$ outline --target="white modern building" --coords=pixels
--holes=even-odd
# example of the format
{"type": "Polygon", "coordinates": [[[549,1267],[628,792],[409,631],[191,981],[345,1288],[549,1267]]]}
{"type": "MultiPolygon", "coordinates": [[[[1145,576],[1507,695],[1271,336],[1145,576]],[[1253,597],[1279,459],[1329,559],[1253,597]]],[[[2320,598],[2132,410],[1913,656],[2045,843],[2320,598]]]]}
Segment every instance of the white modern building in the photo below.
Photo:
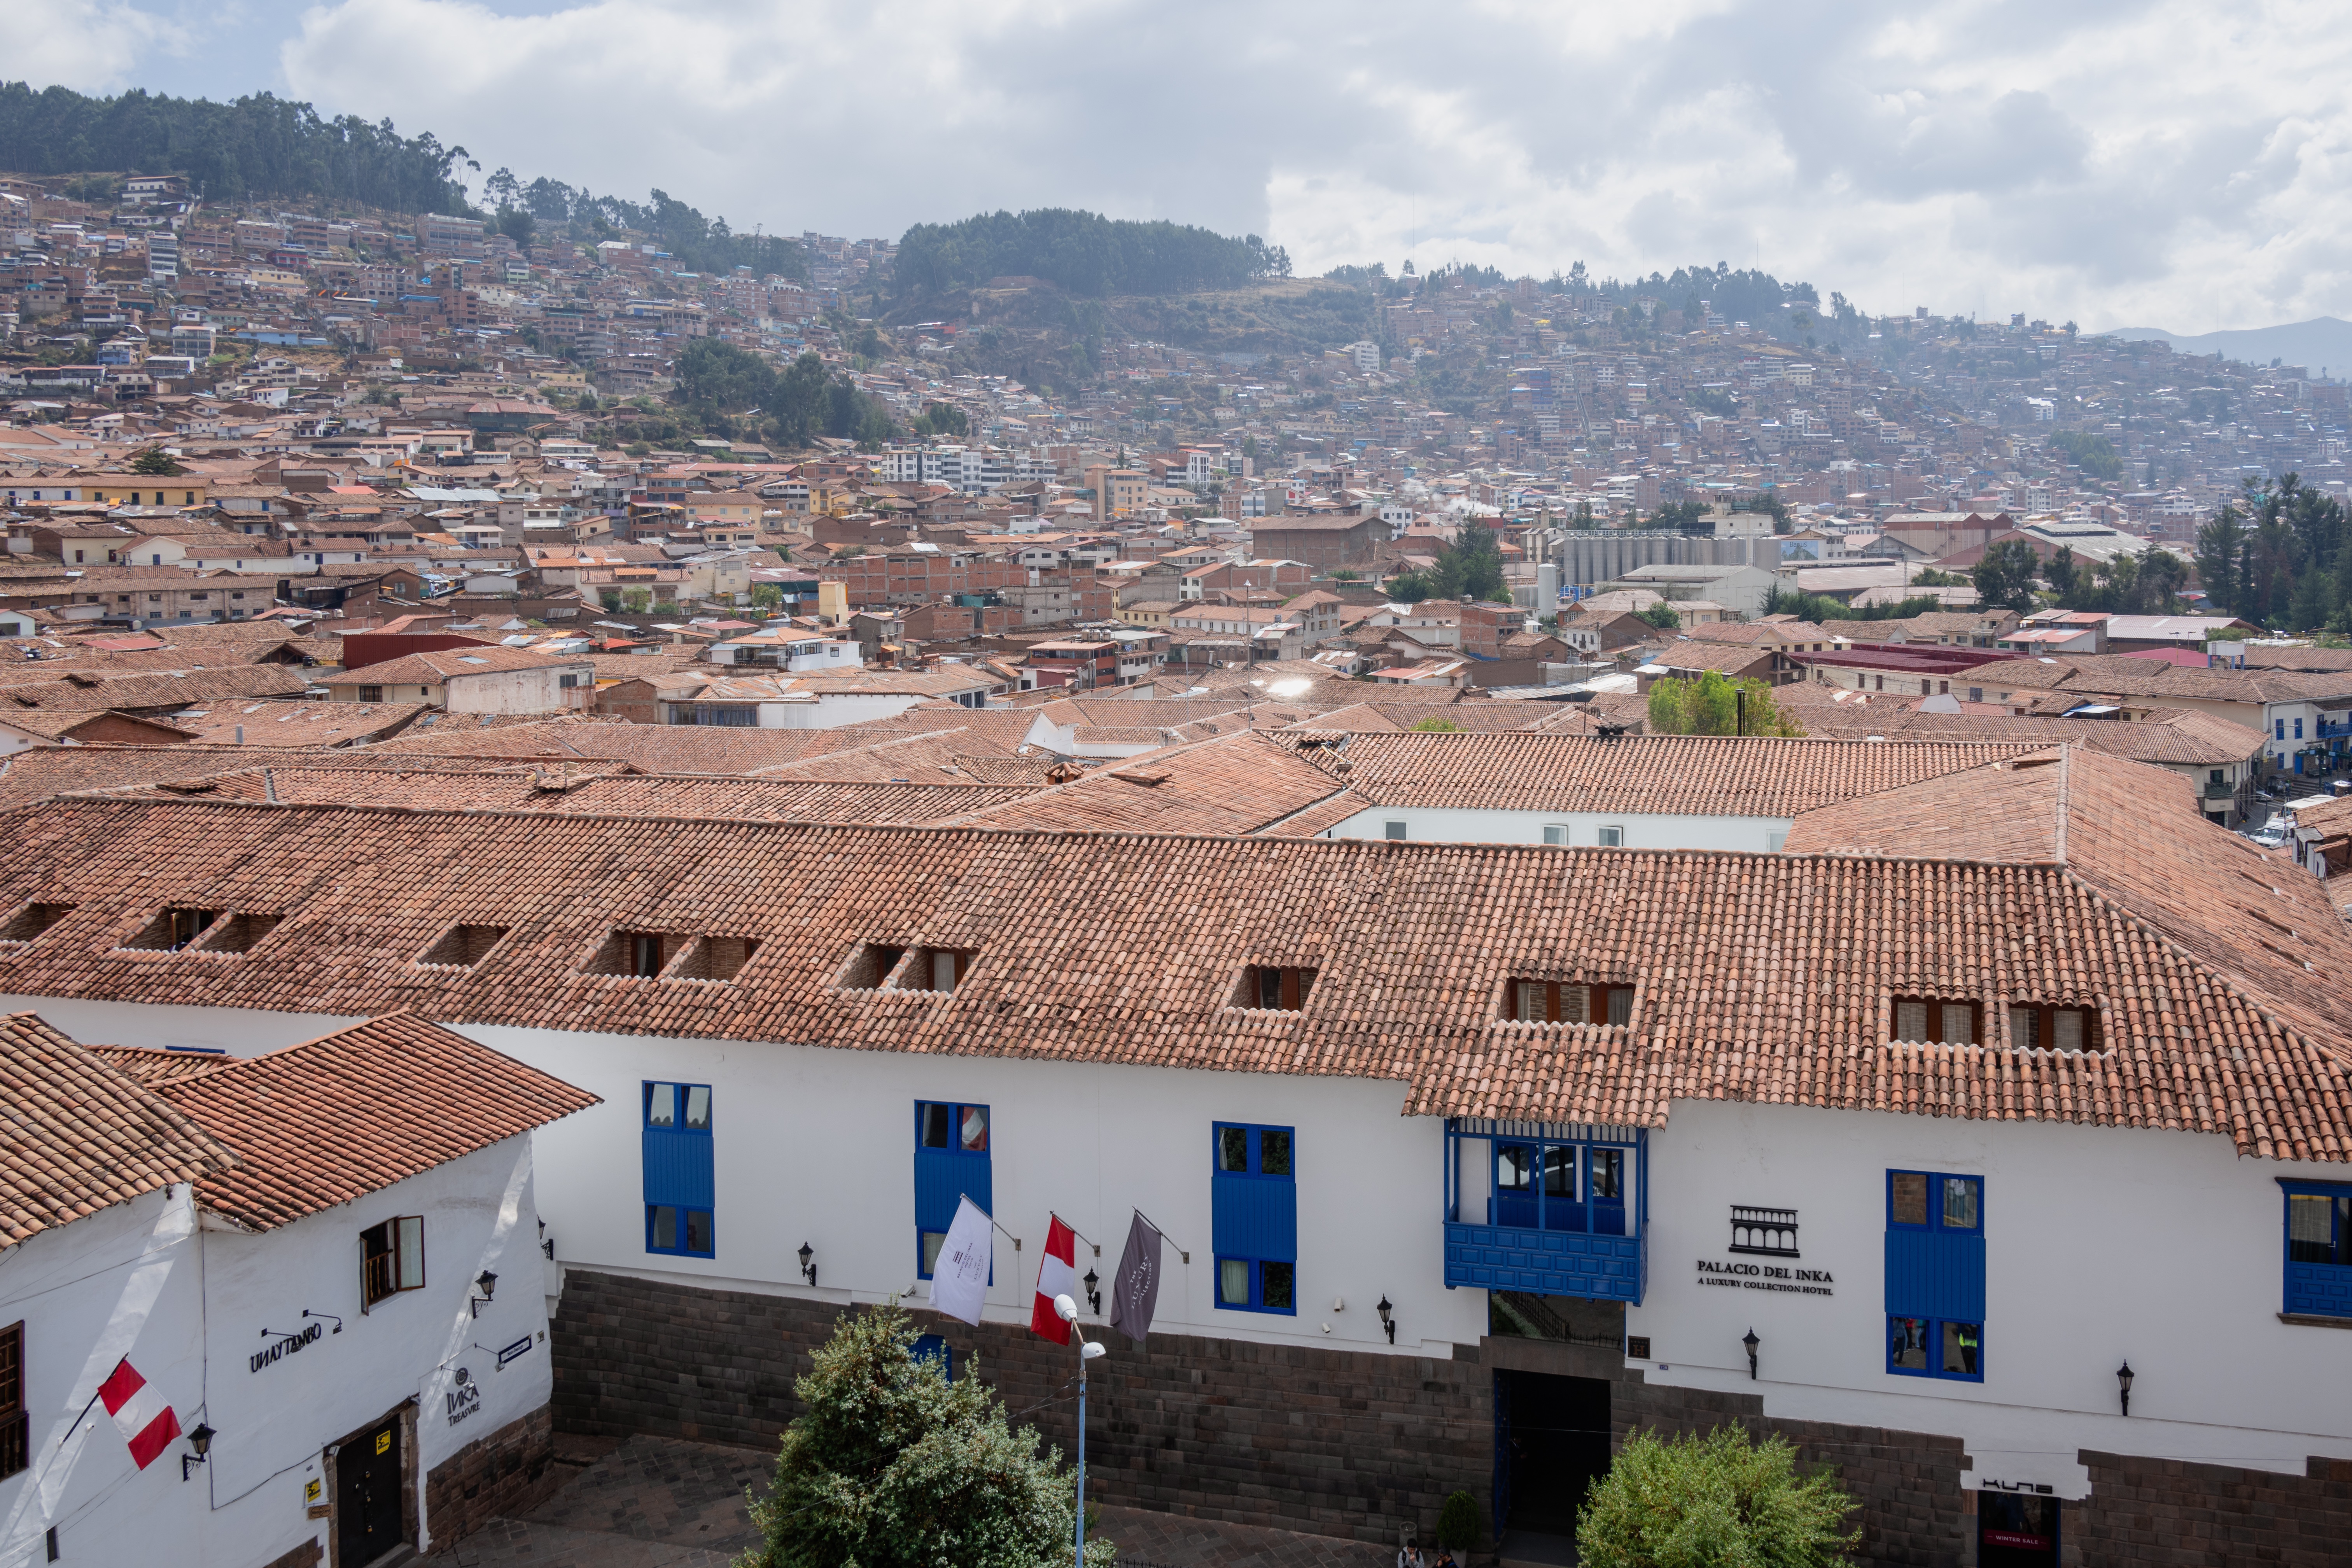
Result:
{"type": "Polygon", "coordinates": [[[557,1421],[767,1441],[793,1411],[790,1373],[845,1308],[913,1297],[961,1197],[1002,1225],[983,1325],[929,1324],[952,1363],[979,1352],[998,1386],[1067,1450],[1066,1362],[1026,1335],[1037,1255],[1051,1214],[1075,1225],[1099,1291],[1139,1212],[1166,1237],[1165,1276],[1150,1339],[1113,1338],[1087,1441],[1104,1498],[1390,1542],[1463,1486],[1510,1531],[1555,1531],[1626,1431],[1744,1422],[1784,1432],[1861,1497],[1866,1562],[2128,1562],[2157,1502],[2175,1535],[2252,1552],[2343,1532],[2352,1418],[2336,1394],[2352,1371],[2352,942],[2315,881],[2199,818],[2187,782],[2070,749],[1927,776],[1797,813],[1781,853],[572,817],[198,800],[65,799],[0,821],[0,994],[85,1038],[265,1050],[401,1002],[602,1100],[538,1133],[536,1201],[564,1272],[555,1350],[557,1421]],[[124,939],[178,909],[252,912],[276,923],[238,951],[125,951],[124,939]]]}
{"type": "MultiPolygon", "coordinates": [[[[412,1016],[395,1016],[300,1041],[269,1030],[271,1054],[240,1060],[182,1039],[139,1009],[121,1009],[152,1047],[86,1047],[31,1013],[0,1020],[0,1105],[11,1120],[10,1157],[0,1188],[0,1563],[136,1563],[160,1549],[194,1564],[355,1567],[476,1526],[550,1463],[547,1277],[533,1185],[531,1129],[593,1103],[581,1091],[412,1016]]],[[[161,957],[233,958],[257,922],[225,912],[181,947],[136,949],[161,957]]]]}

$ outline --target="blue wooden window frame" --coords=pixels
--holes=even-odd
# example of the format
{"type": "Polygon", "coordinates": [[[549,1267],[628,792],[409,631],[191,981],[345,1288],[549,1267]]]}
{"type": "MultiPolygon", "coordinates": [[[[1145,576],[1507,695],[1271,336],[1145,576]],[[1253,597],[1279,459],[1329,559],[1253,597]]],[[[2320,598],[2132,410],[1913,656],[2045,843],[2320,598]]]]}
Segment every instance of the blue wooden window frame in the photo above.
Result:
{"type": "Polygon", "coordinates": [[[2283,1311],[2293,1316],[2352,1321],[2352,1184],[2283,1179],[2283,1311]],[[2315,1216],[2326,1220],[2328,1233],[2325,1239],[2315,1235],[2315,1216]]]}
{"type": "Polygon", "coordinates": [[[1298,1151],[1296,1127],[1218,1121],[1212,1125],[1213,1277],[1213,1303],[1216,1309],[1297,1316],[1297,1175],[1298,1151]]]}
{"type": "Polygon", "coordinates": [[[1885,1370],[1889,1374],[1982,1383],[1984,1376],[1985,1239],[1984,1179],[1977,1174],[1892,1168],[1885,1173],[1882,1193],[1886,1221],[1885,1285],[1886,1322],[1885,1370]]]}
{"type": "Polygon", "coordinates": [[[917,1363],[937,1363],[946,1382],[953,1383],[955,1377],[953,1346],[939,1334],[925,1334],[915,1339],[910,1347],[911,1356],[917,1363]]]}
{"type": "Polygon", "coordinates": [[[992,1152],[993,1121],[992,1107],[975,1102],[917,1100],[914,1104],[915,1238],[917,1279],[931,1279],[938,1246],[943,1242],[963,1196],[969,1195],[979,1207],[992,1214],[992,1152]],[[944,1142],[928,1142],[944,1132],[944,1142]]]}
{"type": "Polygon", "coordinates": [[[644,1079],[641,1088],[642,1153],[646,1247],[648,1252],[684,1257],[715,1258],[715,1168],[712,1127],[714,1097],[711,1085],[644,1079]]]}

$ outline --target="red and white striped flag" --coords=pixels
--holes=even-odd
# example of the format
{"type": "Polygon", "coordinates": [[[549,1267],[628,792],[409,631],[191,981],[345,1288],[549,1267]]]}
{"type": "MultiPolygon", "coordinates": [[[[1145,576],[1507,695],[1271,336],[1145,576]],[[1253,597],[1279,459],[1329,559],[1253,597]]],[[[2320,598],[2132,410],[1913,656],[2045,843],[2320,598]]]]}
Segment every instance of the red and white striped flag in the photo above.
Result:
{"type": "Polygon", "coordinates": [[[125,1438],[137,1467],[143,1471],[182,1431],[173,1407],[143,1378],[126,1358],[122,1360],[98,1390],[98,1395],[125,1438]]]}
{"type": "Polygon", "coordinates": [[[1041,1260],[1032,1321],[1033,1332],[1066,1346],[1070,1341],[1070,1324],[1061,1319],[1054,1305],[1056,1295],[1068,1294],[1076,1301],[1077,1284],[1075,1269],[1075,1232],[1056,1216],[1052,1219],[1041,1260]]]}

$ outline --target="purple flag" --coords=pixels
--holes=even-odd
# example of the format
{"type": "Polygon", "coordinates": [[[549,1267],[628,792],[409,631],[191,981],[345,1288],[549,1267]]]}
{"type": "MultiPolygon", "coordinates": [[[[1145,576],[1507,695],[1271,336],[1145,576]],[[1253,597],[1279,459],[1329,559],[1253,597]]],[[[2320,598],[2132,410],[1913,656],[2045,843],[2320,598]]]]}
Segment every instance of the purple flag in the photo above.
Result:
{"type": "Polygon", "coordinates": [[[1114,1279],[1110,1323],[1139,1345],[1145,1342],[1154,1314],[1161,1268],[1162,1234],[1137,1211],[1114,1279]]]}

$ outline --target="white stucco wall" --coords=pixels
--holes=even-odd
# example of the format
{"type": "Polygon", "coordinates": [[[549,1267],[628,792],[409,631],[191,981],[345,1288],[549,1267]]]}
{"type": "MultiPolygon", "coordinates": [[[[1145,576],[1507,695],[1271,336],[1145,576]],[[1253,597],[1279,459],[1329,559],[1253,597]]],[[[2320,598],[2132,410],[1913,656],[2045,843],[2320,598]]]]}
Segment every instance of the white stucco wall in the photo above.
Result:
{"type": "Polygon", "coordinates": [[[2352,1332],[2282,1323],[2284,1209],[2277,1177],[2347,1180],[2345,1168],[2238,1158],[2227,1138],[2195,1134],[1677,1100],[1666,1127],[1651,1133],[1652,1222],[1648,1298],[1628,1315],[1628,1334],[1650,1337],[1654,1381],[1763,1395],[1768,1415],[1957,1435],[1968,1440],[1979,1475],[2054,1484],[2065,1497],[2086,1495],[2080,1448],[2251,1466],[2301,1475],[2306,1455],[2352,1458],[2352,1332]],[[1988,1269],[1981,1384],[1897,1375],[1885,1372],[1884,1179],[1894,1168],[1981,1175],[1988,1269]],[[1732,1204],[1799,1209],[1801,1259],[1789,1261],[1728,1253],[1732,1204]],[[1700,1258],[1829,1270],[1834,1295],[1823,1297],[1700,1284],[1700,1258]],[[2116,1371],[2127,1360],[2137,1374],[2129,1417],[2121,1415],[2116,1371]],[[1749,1382],[1741,1339],[1751,1327],[1760,1339],[1759,1381],[1749,1382]]]}
{"type": "MultiPolygon", "coordinates": [[[[153,1561],[159,1542],[193,1568],[252,1568],[328,1531],[329,1521],[308,1519],[306,1484],[324,1481],[327,1448],[410,1399],[417,1400],[419,1511],[425,1475],[462,1447],[545,1405],[552,1384],[529,1136],[510,1139],[371,1194],[262,1234],[242,1234],[195,1210],[185,1184],[104,1210],[0,1254],[0,1323],[23,1320],[33,1468],[0,1483],[0,1568],[46,1561],[45,1531],[58,1528],[61,1562],[112,1564],[153,1561]],[[173,1407],[184,1432],[204,1422],[215,1429],[208,1460],[182,1480],[183,1440],[140,1471],[102,1405],[93,1408],[62,1447],[59,1439],[124,1356],[173,1407]],[[425,1286],[360,1311],[361,1231],[404,1214],[425,1218],[425,1286]],[[250,1358],[315,1321],[321,1337],[257,1369],[250,1358]],[[476,1319],[467,1302],[485,1268],[500,1276],[493,1299],[476,1319]],[[457,1367],[466,1367],[479,1397],[450,1403],[457,1367]],[[501,1371],[498,1351],[529,1342],[501,1371]]],[[[148,1044],[187,1032],[166,1026],[148,1044]]]]}
{"type": "Polygon", "coordinates": [[[1567,826],[1572,847],[1598,847],[1598,830],[1604,826],[1622,828],[1623,847],[1779,852],[1794,820],[1787,817],[1645,814],[1548,813],[1419,807],[1383,807],[1360,812],[1328,829],[1325,837],[1376,839],[1385,837],[1387,823],[1404,822],[1408,839],[1421,841],[1542,844],[1546,826],[1567,826]]]}

